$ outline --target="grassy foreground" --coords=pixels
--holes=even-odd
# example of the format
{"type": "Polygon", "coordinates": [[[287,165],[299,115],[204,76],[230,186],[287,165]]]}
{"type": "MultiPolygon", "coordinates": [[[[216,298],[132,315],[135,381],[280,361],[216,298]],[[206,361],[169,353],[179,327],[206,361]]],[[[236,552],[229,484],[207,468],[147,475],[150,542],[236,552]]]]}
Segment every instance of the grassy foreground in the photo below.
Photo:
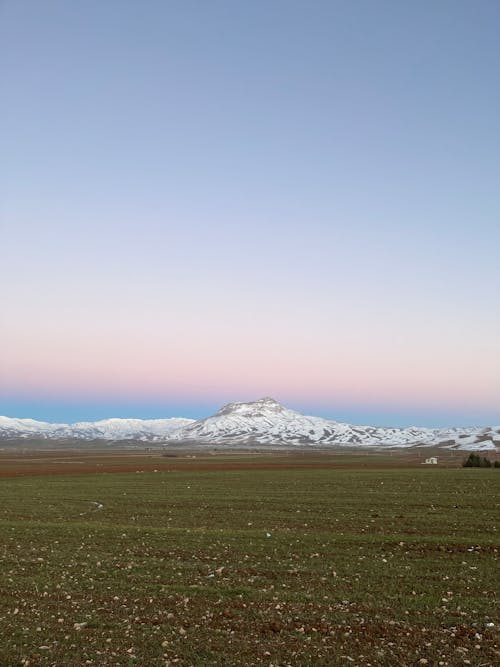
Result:
{"type": "Polygon", "coordinates": [[[494,595],[500,579],[498,565],[500,473],[496,470],[452,469],[344,470],[186,470],[168,472],[10,478],[0,480],[0,665],[50,666],[107,665],[154,667],[158,665],[292,665],[461,665],[490,666],[500,664],[499,617],[494,595]]]}

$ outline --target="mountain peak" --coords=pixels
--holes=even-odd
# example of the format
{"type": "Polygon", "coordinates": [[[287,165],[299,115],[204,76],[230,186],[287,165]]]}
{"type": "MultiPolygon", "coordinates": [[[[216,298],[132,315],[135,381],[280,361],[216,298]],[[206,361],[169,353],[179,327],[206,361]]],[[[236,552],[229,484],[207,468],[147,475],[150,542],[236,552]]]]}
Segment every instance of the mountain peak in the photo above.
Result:
{"type": "Polygon", "coordinates": [[[500,427],[488,428],[470,428],[430,429],[413,427],[405,428],[389,428],[351,425],[313,416],[307,416],[283,406],[271,397],[264,397],[251,402],[229,403],[214,415],[198,420],[175,418],[149,420],[131,419],[109,419],[96,422],[80,422],[72,424],[54,424],[26,419],[14,419],[0,416],[0,439],[14,442],[45,439],[62,441],[77,440],[119,442],[125,439],[161,444],[179,442],[196,443],[200,445],[259,446],[295,446],[388,447],[409,447],[417,445],[440,446],[464,450],[483,450],[498,451],[500,444],[500,427]]]}
{"type": "Polygon", "coordinates": [[[274,398],[267,396],[252,402],[250,402],[254,404],[265,405],[283,408],[283,406],[277,401],[274,398]]]}
{"type": "Polygon", "coordinates": [[[281,404],[271,397],[265,397],[249,402],[238,402],[226,404],[215,415],[242,414],[253,414],[262,412],[262,411],[278,413],[282,412],[286,410],[281,404]]]}

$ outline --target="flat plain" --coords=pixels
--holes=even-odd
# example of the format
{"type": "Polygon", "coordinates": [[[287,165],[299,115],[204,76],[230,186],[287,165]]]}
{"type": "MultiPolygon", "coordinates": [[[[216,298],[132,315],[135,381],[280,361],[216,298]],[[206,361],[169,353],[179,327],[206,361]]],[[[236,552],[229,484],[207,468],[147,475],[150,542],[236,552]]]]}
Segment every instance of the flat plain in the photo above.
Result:
{"type": "Polygon", "coordinates": [[[3,452],[0,456],[0,665],[58,666],[263,665],[276,667],[310,665],[457,665],[492,666],[500,663],[498,602],[499,508],[500,471],[496,469],[461,469],[457,452],[435,466],[422,466],[416,453],[386,455],[270,455],[162,456],[157,453],[3,452]]]}

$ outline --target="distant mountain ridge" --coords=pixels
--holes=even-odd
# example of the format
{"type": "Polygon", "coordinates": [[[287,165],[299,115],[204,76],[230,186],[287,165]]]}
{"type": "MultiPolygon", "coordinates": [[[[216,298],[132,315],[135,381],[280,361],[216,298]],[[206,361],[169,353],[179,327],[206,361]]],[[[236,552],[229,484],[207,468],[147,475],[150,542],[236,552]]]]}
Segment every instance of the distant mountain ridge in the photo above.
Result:
{"type": "Polygon", "coordinates": [[[92,422],[78,422],[70,424],[51,423],[29,419],[16,419],[0,416],[0,439],[7,437],[36,437],[42,439],[72,439],[90,440],[145,439],[164,438],[174,431],[195,420],[185,418],[170,418],[149,420],[113,418],[92,422]]]}
{"type": "Polygon", "coordinates": [[[0,440],[5,439],[80,440],[84,441],[101,440],[112,442],[122,440],[135,440],[160,444],[186,444],[234,446],[347,447],[362,448],[405,447],[419,445],[440,446],[464,450],[500,450],[500,427],[435,429],[418,427],[398,428],[358,426],[303,414],[286,408],[273,399],[267,397],[254,401],[227,404],[212,416],[202,419],[173,418],[148,420],[134,419],[109,419],[93,422],[79,422],[71,424],[55,424],[27,419],[0,418],[0,440]]]}

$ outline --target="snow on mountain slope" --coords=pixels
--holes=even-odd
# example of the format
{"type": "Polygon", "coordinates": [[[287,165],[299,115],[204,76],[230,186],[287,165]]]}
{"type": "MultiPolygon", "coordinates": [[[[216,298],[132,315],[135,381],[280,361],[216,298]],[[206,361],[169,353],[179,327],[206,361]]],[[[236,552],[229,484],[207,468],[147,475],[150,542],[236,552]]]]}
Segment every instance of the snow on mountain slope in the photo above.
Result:
{"type": "Polygon", "coordinates": [[[132,439],[162,443],[197,443],[201,445],[298,446],[385,447],[406,447],[416,445],[434,445],[465,450],[500,450],[500,427],[435,429],[414,427],[404,428],[389,428],[365,426],[357,426],[302,414],[284,407],[270,397],[247,403],[232,403],[225,406],[212,416],[198,420],[178,418],[147,420],[135,419],[110,419],[93,422],[80,422],[72,424],[53,424],[27,419],[14,419],[0,416],[0,438],[77,439],[89,441],[99,439],[112,441],[117,440],[132,439]]]}
{"type": "Polygon", "coordinates": [[[264,398],[250,403],[236,403],[228,404],[211,417],[199,420],[171,434],[171,439],[237,443],[246,442],[277,444],[312,444],[367,445],[372,446],[376,444],[406,445],[421,439],[426,441],[434,438],[434,432],[429,429],[407,429],[364,427],[358,427],[318,417],[306,416],[282,406],[272,398],[264,398]]]}
{"type": "Polygon", "coordinates": [[[211,417],[199,420],[172,434],[172,439],[182,439],[238,442],[243,440],[252,439],[258,442],[288,441],[307,442],[316,442],[324,438],[329,426],[332,422],[316,417],[307,417],[291,410],[285,408],[271,398],[265,398],[251,403],[236,403],[228,404],[211,417]]]}
{"type": "Polygon", "coordinates": [[[245,444],[341,446],[392,447],[405,447],[417,444],[437,445],[445,441],[448,446],[457,446],[461,449],[495,449],[494,438],[500,446],[500,427],[495,435],[491,429],[435,429],[411,427],[407,428],[388,428],[364,426],[355,426],[318,417],[308,416],[286,408],[271,398],[264,398],[250,403],[234,403],[226,405],[213,416],[196,421],[172,433],[169,440],[180,440],[202,442],[217,444],[245,444]],[[476,441],[478,437],[482,437],[482,445],[476,441]],[[490,431],[494,435],[487,436],[490,431]]]}
{"type": "Polygon", "coordinates": [[[0,437],[20,437],[24,438],[33,437],[51,439],[62,439],[73,438],[85,440],[103,439],[108,440],[131,439],[150,440],[162,438],[195,420],[184,418],[173,418],[149,420],[112,418],[93,422],[78,422],[71,424],[62,424],[50,423],[28,419],[14,419],[6,417],[0,417],[0,437]]]}

